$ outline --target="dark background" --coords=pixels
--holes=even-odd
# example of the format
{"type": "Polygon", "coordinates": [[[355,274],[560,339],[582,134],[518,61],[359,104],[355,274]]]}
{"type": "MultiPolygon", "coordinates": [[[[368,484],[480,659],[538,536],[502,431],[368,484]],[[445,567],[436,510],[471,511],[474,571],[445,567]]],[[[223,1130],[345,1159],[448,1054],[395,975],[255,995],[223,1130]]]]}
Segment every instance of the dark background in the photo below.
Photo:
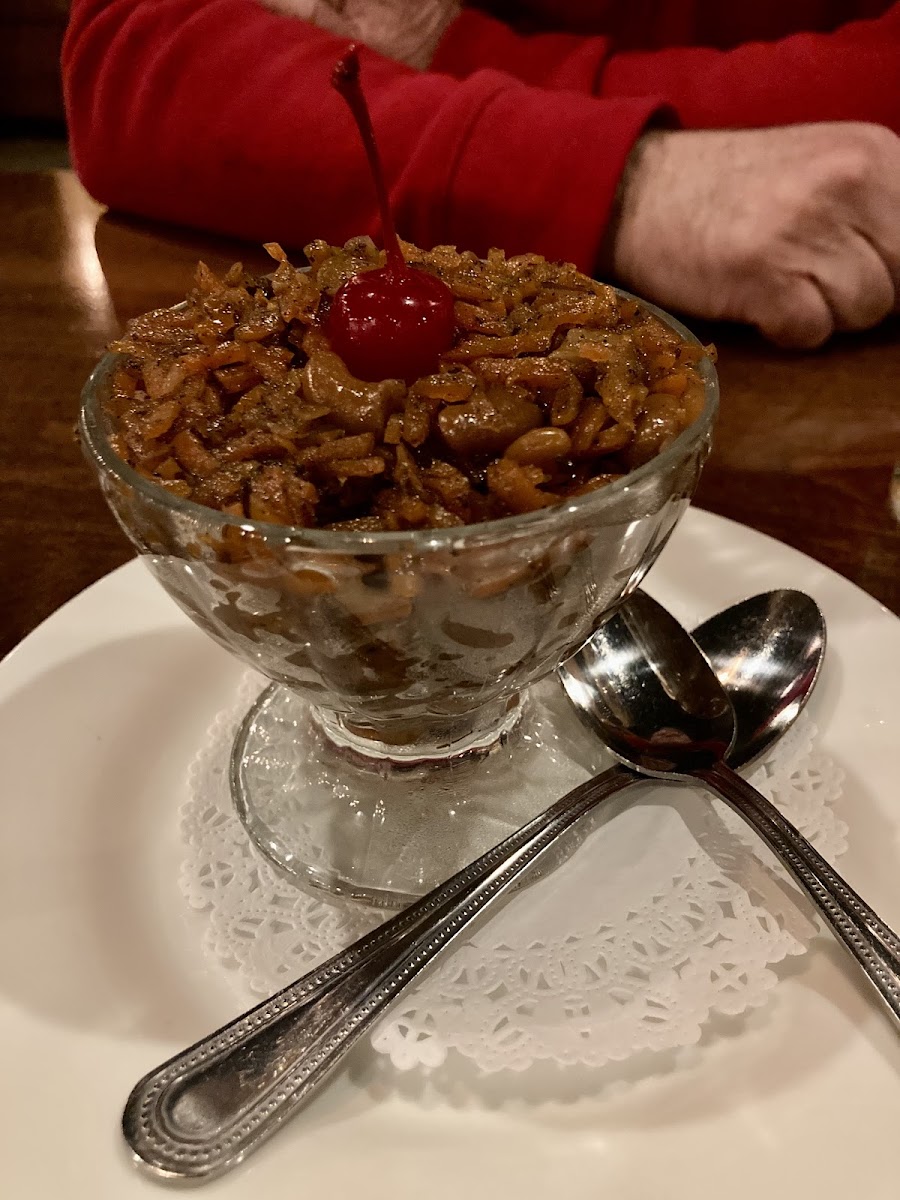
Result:
{"type": "Polygon", "coordinates": [[[69,0],[0,0],[0,170],[42,169],[67,165],[64,115],[59,67],[60,51],[68,16],[69,0]]]}

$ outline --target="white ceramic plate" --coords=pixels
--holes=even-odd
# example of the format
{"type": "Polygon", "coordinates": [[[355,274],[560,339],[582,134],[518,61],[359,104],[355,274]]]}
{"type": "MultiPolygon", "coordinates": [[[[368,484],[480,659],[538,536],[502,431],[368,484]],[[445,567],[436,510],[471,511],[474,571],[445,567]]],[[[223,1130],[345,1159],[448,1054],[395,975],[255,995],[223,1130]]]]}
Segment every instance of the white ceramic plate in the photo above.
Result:
{"type": "MultiPolygon", "coordinates": [[[[193,750],[243,670],[188,622],[139,564],[132,563],[101,581],[56,613],[0,665],[0,760],[3,784],[0,853],[0,1195],[13,1200],[121,1200],[163,1193],[132,1168],[119,1135],[120,1109],[134,1081],[148,1069],[235,1014],[243,1005],[228,976],[199,951],[202,919],[187,909],[179,889],[178,811],[193,750]]],[[[564,1197],[568,1200],[755,1200],[764,1195],[823,1200],[895,1200],[900,1186],[900,1037],[858,983],[854,965],[823,935],[763,1009],[739,1024],[711,1030],[686,1066],[660,1062],[635,1080],[505,1078],[490,1096],[453,1101],[396,1089],[364,1047],[322,1096],[236,1173],[206,1186],[210,1196],[394,1200],[564,1197]]],[[[827,751],[847,772],[842,813],[851,823],[851,848],[841,868],[890,923],[900,929],[900,808],[894,750],[900,718],[900,622],[852,585],[803,555],[743,527],[691,509],[650,577],[649,590],[690,624],[749,594],[781,585],[804,588],[822,604],[829,625],[830,651],[811,710],[827,751]]]]}

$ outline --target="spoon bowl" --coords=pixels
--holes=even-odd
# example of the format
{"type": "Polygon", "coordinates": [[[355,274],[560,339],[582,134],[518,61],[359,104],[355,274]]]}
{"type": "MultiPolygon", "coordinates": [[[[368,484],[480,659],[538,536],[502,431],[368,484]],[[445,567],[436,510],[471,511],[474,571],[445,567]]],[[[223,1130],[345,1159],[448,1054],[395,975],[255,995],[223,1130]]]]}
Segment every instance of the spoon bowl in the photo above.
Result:
{"type": "Polygon", "coordinates": [[[561,681],[581,720],[623,760],[653,774],[687,769],[725,757],[735,770],[759,758],[793,724],[813,691],[825,653],[826,633],[824,618],[814,600],[794,589],[780,589],[754,596],[710,618],[691,635],[704,654],[705,664],[677,621],[642,592],[632,597],[559,672],[561,681]]]}
{"type": "Polygon", "coordinates": [[[737,770],[754,762],[785,734],[804,708],[818,680],[826,649],[826,628],[824,616],[813,598],[795,589],[781,589],[759,594],[714,615],[691,633],[727,693],[735,714],[737,731],[727,760],[737,770]]]}

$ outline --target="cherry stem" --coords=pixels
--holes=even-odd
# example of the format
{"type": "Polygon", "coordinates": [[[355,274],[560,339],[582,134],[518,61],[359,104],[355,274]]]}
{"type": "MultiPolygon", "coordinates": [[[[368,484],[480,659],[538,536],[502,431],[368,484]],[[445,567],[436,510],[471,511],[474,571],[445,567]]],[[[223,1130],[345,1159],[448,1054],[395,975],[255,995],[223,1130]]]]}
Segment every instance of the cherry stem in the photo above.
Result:
{"type": "Polygon", "coordinates": [[[360,82],[360,70],[358,46],[355,42],[348,49],[335,66],[332,75],[332,84],[348,105],[356,123],[368,160],[374,181],[380,213],[385,252],[389,265],[396,267],[405,265],[389,203],[382,165],[367,103],[360,82]]]}

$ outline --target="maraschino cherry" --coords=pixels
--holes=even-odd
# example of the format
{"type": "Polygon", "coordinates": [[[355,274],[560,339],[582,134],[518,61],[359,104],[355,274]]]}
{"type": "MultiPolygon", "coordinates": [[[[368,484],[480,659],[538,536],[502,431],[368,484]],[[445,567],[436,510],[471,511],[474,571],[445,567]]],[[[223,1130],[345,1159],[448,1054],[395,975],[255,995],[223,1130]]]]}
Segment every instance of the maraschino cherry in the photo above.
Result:
{"type": "Polygon", "coordinates": [[[390,210],[382,168],[368,109],[360,84],[357,46],[353,44],[336,64],[331,82],[347,103],[357,123],[375,183],[379,206],[387,261],[384,267],[363,272],[346,281],[335,295],[324,327],[332,346],[356,377],[368,381],[399,377],[409,383],[436,370],[440,355],[451,347],[454,333],[453,295],[440,279],[405,263],[390,210]]]}

